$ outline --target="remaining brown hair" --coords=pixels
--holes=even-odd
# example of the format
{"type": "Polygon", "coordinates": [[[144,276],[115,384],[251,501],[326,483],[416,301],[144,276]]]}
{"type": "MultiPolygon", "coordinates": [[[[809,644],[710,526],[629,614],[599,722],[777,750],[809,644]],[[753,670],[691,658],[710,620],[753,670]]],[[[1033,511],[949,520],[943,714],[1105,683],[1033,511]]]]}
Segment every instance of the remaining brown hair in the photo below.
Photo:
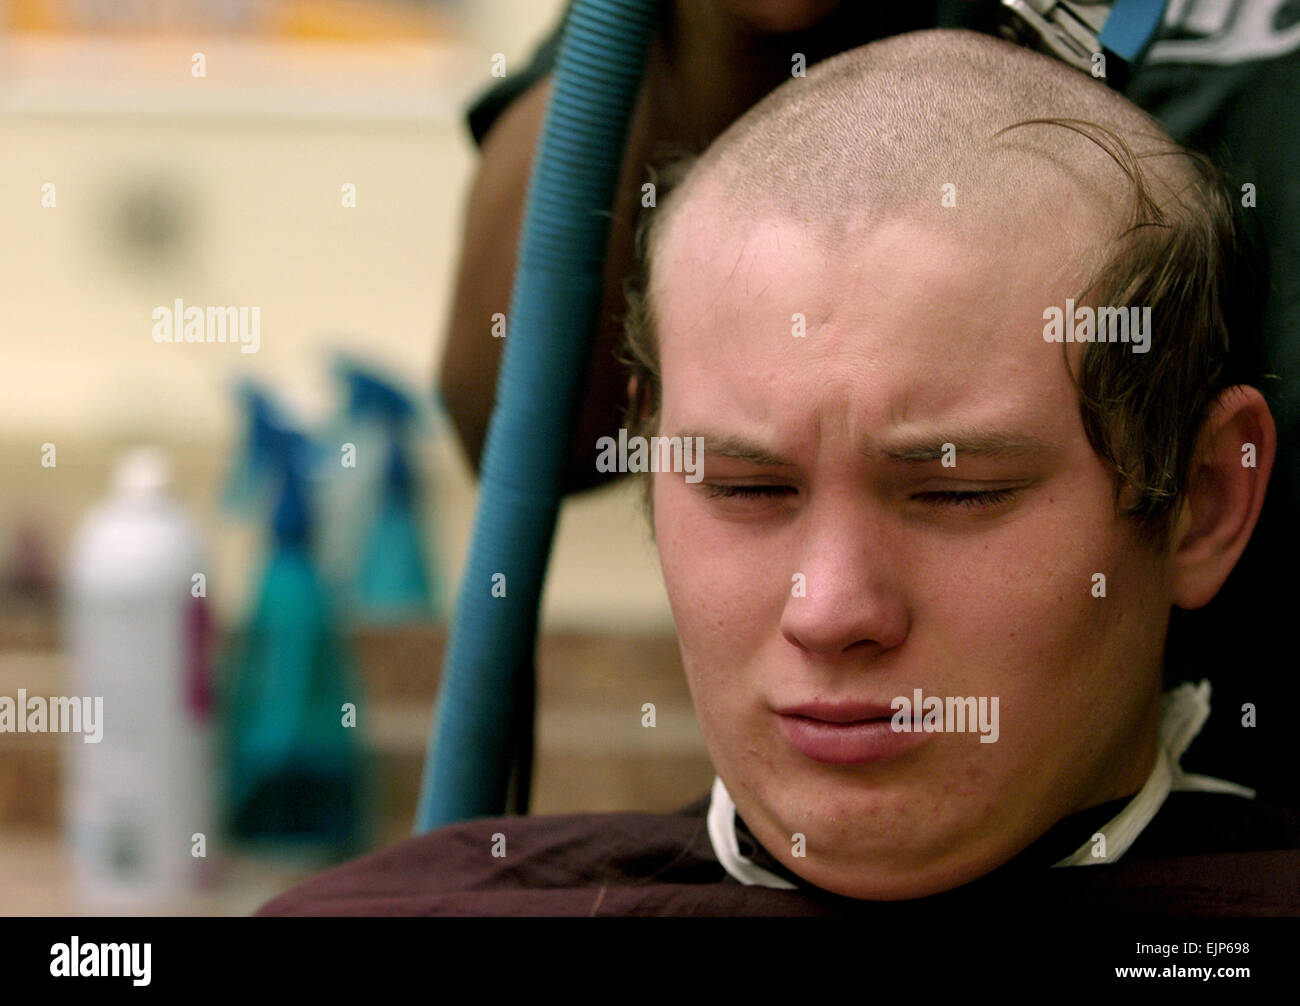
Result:
{"type": "Polygon", "coordinates": [[[655,251],[674,215],[706,178],[712,194],[727,193],[720,211],[747,220],[764,213],[791,216],[827,233],[832,246],[854,228],[921,205],[940,179],[962,178],[963,197],[986,226],[1049,210],[1042,193],[1066,171],[1081,188],[1113,193],[1116,164],[1126,178],[1130,209],[1115,212],[1118,229],[1107,253],[1079,266],[1086,278],[1076,303],[1149,306],[1160,327],[1149,353],[1116,352],[1101,344],[1085,345],[1078,374],[1069,369],[1069,344],[1062,345],[1090,445],[1116,473],[1115,502],[1154,547],[1164,546],[1191,474],[1200,429],[1216,396],[1231,385],[1258,382],[1262,365],[1249,271],[1222,175],[1208,158],[1176,145],[1147,115],[1097,81],[1054,61],[995,39],[966,32],[936,31],[892,38],[835,57],[774,91],[719,138],[702,156],[670,149],[657,176],[658,208],[643,210],[636,236],[638,270],[628,283],[622,359],[637,383],[626,424],[645,436],[657,430],[661,398],[654,282],[655,251]],[[991,162],[1016,137],[1017,191],[1030,205],[1018,214],[1005,200],[1006,165],[991,162]],[[1071,135],[1108,156],[1083,160],[1077,144],[1069,157],[1061,153],[1071,135]]]}

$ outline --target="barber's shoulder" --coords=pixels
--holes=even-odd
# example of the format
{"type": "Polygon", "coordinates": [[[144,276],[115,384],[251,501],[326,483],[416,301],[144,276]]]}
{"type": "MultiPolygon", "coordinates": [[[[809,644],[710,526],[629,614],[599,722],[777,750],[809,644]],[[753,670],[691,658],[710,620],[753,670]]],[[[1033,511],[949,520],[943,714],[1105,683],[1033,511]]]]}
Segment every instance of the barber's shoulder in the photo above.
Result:
{"type": "Polygon", "coordinates": [[[522,168],[525,175],[538,139],[551,91],[552,77],[548,72],[531,85],[503,111],[483,136],[480,145],[484,166],[509,167],[517,171],[522,168]]]}
{"type": "Polygon", "coordinates": [[[487,237],[505,228],[513,236],[518,230],[523,213],[528,181],[550,91],[550,75],[540,80],[504,111],[484,136],[480,145],[481,158],[469,195],[467,249],[482,248],[491,249],[492,260],[496,262],[497,252],[487,237]]]}

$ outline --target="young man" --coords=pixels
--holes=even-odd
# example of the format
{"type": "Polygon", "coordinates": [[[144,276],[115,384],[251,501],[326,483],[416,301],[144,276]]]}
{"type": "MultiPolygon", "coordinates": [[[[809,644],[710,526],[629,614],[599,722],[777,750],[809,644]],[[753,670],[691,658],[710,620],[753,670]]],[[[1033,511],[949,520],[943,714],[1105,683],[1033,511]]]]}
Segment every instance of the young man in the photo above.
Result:
{"type": "Polygon", "coordinates": [[[1100,84],[1048,59],[971,32],[925,32],[888,39],[831,59],[775,91],[713,144],[649,221],[645,291],[632,299],[628,327],[637,432],[702,447],[703,469],[656,472],[649,487],[654,529],[694,704],[718,775],[711,796],[676,815],[591,815],[470,822],[433,832],[335,870],[271,902],[263,913],[836,913],[880,910],[882,900],[954,905],[1008,892],[1083,905],[1273,911],[1300,908],[1295,851],[1300,842],[1295,816],[1257,804],[1244,786],[1182,771],[1178,760],[1209,714],[1207,686],[1161,691],[1170,609],[1204,606],[1227,578],[1257,522],[1277,445],[1272,417],[1252,381],[1251,335],[1236,328],[1232,216],[1212,172],[1177,148],[1148,117],[1100,84]],[[504,835],[508,856],[492,856],[494,836],[504,835]]]}

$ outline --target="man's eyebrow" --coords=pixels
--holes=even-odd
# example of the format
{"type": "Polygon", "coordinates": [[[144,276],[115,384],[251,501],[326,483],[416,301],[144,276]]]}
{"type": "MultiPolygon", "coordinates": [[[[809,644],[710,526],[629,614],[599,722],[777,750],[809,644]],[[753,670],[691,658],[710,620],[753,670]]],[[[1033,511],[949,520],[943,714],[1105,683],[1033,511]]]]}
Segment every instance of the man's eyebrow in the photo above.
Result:
{"type": "MultiPolygon", "coordinates": [[[[940,460],[953,451],[959,457],[1016,458],[1057,452],[1057,445],[1026,434],[997,431],[955,431],[950,435],[929,435],[866,449],[866,454],[901,463],[925,463],[940,460]]],[[[706,453],[751,463],[757,466],[794,467],[795,462],[741,437],[715,434],[704,431],[684,431],[678,435],[684,438],[701,438],[706,453]]]]}
{"type": "Polygon", "coordinates": [[[795,467],[795,462],[782,456],[775,454],[752,442],[736,436],[715,434],[705,431],[684,431],[678,434],[684,441],[688,438],[698,438],[702,440],[705,453],[747,462],[757,466],[780,467],[795,467]]]}
{"type": "Polygon", "coordinates": [[[889,460],[907,463],[924,463],[942,459],[952,451],[959,457],[1020,458],[1057,452],[1057,445],[1026,434],[997,431],[955,431],[949,435],[935,435],[901,441],[868,450],[868,454],[877,454],[889,460]]]}

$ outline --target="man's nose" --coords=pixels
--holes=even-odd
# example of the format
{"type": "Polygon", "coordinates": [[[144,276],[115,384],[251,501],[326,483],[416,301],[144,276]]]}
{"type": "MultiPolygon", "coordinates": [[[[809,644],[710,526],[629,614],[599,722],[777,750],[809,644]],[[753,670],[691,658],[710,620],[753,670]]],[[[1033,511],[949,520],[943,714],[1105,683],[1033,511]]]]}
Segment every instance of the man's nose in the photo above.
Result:
{"type": "Polygon", "coordinates": [[[781,633],[792,644],[815,655],[830,658],[891,649],[901,644],[908,634],[910,617],[900,573],[907,566],[898,552],[898,535],[877,507],[848,492],[826,495],[802,513],[799,543],[795,551],[797,567],[788,574],[790,585],[781,620],[781,633]]]}

